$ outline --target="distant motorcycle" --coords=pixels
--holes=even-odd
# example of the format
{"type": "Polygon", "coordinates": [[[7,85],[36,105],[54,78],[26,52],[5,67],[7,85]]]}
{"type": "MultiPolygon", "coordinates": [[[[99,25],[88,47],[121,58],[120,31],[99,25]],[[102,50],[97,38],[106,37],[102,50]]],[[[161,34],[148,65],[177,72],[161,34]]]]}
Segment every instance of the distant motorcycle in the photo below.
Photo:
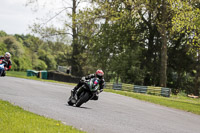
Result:
{"type": "Polygon", "coordinates": [[[92,100],[100,93],[99,90],[99,79],[97,78],[93,78],[89,80],[86,80],[84,84],[80,87],[74,95],[72,93],[68,100],[68,104],[71,106],[76,105],[74,106],[79,107],[84,103],[85,103],[90,100],[92,100]]]}
{"type": "Polygon", "coordinates": [[[6,65],[9,64],[4,60],[0,59],[0,76],[2,76],[2,75],[5,70],[4,70],[6,65]]]}

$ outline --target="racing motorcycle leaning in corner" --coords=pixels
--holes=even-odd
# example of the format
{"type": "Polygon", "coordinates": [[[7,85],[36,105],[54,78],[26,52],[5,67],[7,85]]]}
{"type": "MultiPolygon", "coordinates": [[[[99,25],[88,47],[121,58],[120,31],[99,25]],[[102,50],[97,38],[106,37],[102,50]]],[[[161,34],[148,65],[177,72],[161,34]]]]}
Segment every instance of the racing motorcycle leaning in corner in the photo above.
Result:
{"type": "Polygon", "coordinates": [[[102,70],[97,70],[95,74],[91,74],[85,77],[82,77],[82,78],[77,85],[71,92],[71,95],[68,100],[68,104],[71,106],[76,105],[74,106],[79,107],[84,103],[88,102],[90,100],[98,100],[98,96],[103,90],[104,85],[104,81],[103,76],[104,74],[102,70]]]}

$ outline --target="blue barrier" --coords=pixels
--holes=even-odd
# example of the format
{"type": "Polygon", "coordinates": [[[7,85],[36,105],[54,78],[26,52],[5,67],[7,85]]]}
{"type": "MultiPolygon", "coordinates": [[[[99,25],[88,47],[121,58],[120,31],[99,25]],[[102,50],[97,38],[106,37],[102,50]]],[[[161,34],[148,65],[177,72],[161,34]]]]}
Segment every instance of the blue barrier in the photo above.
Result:
{"type": "Polygon", "coordinates": [[[123,83],[107,83],[109,82],[105,83],[105,88],[110,89],[117,90],[128,91],[132,91],[136,93],[151,94],[156,95],[160,95],[166,97],[170,97],[171,89],[169,88],[162,87],[146,86],[137,85],[125,84],[123,86],[123,83]]]}
{"type": "Polygon", "coordinates": [[[113,83],[113,89],[116,90],[122,90],[122,83],[113,83]]]}
{"type": "Polygon", "coordinates": [[[147,91],[147,86],[134,85],[133,90],[133,92],[140,93],[146,93],[147,91]]]}

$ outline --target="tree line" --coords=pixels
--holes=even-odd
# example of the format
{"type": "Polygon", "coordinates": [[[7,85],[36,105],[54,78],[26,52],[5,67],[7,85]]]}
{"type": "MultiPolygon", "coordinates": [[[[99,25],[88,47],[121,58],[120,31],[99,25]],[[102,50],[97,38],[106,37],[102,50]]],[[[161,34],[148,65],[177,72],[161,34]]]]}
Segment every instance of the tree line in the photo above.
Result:
{"type": "MultiPolygon", "coordinates": [[[[199,89],[200,82],[199,78],[200,74],[199,58],[200,60],[199,49],[200,3],[198,0],[86,0],[89,6],[86,8],[78,8],[82,0],[72,0],[71,12],[66,8],[66,17],[68,21],[64,21],[64,29],[58,29],[52,26],[51,27],[38,24],[32,25],[32,31],[37,34],[46,39],[46,41],[36,38],[32,40],[27,36],[23,39],[18,36],[14,36],[21,44],[17,46],[25,48],[20,52],[26,55],[27,48],[31,52],[28,64],[32,67],[38,63],[44,65],[48,69],[52,69],[60,63],[67,65],[72,66],[72,75],[79,76],[95,72],[99,68],[104,70],[106,81],[110,81],[128,83],[140,85],[155,86],[160,86],[172,88],[172,92],[176,94],[182,91],[188,94],[192,94],[199,95],[199,89]],[[67,45],[51,38],[57,36],[61,41],[64,35],[70,40],[67,45]],[[25,43],[27,39],[35,42],[29,43],[25,43]],[[38,59],[38,62],[33,63],[34,59],[38,59]]],[[[4,40],[1,46],[9,43],[4,40]]],[[[21,54],[19,51],[14,54],[21,54]]],[[[68,5],[63,5],[63,9],[68,5]]]]}
{"type": "Polygon", "coordinates": [[[68,66],[68,64],[66,60],[62,60],[67,57],[65,56],[71,51],[71,47],[69,45],[59,41],[51,41],[43,40],[39,38],[32,35],[21,35],[17,34],[13,35],[9,35],[5,32],[4,31],[0,31],[0,55],[4,56],[5,52],[10,52],[11,54],[12,66],[12,70],[19,71],[26,71],[27,69],[44,70],[56,70],[58,64],[59,65],[68,66]]]}

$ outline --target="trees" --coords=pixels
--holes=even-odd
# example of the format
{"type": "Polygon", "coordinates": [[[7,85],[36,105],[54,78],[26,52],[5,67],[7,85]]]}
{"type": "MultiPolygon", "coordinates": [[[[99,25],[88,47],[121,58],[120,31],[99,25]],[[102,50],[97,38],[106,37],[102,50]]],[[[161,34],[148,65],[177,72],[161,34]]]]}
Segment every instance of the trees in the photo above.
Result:
{"type": "Polygon", "coordinates": [[[196,62],[193,68],[196,71],[194,80],[195,82],[193,94],[199,95],[199,89],[200,91],[199,85],[200,83],[199,78],[200,74],[199,59],[200,59],[199,54],[199,48],[200,48],[199,44],[200,40],[199,31],[200,22],[199,24],[200,17],[199,12],[200,14],[200,2],[196,0],[192,1],[188,0],[184,1],[185,0],[176,0],[172,1],[173,5],[172,9],[176,14],[173,18],[172,22],[173,24],[173,31],[175,32],[179,32],[184,33],[187,38],[187,40],[185,41],[187,45],[189,45],[190,52],[194,54],[192,55],[197,55],[192,58],[194,58],[196,62]]]}
{"type": "Polygon", "coordinates": [[[161,36],[161,41],[162,39],[161,44],[162,44],[161,49],[161,60],[160,75],[160,86],[165,87],[166,87],[167,81],[167,21],[169,14],[168,16],[167,7],[167,0],[162,0],[161,7],[162,5],[161,14],[160,22],[159,29],[160,27],[159,31],[161,36]]]}
{"type": "Polygon", "coordinates": [[[2,31],[0,31],[0,37],[2,37],[7,36],[6,32],[2,31]]]}
{"type": "MultiPolygon", "coordinates": [[[[77,14],[78,6],[81,1],[82,0],[71,0],[72,3],[69,3],[73,5],[69,7],[67,7],[68,5],[66,1],[62,0],[59,1],[64,3],[62,9],[47,21],[46,22],[45,29],[43,24],[35,24],[32,29],[34,31],[32,32],[38,33],[42,36],[46,38],[54,36],[60,35],[64,36],[71,35],[71,40],[72,51],[69,52],[72,52],[67,54],[72,56],[69,58],[67,58],[67,62],[69,62],[71,66],[72,71],[71,69],[73,75],[78,76],[83,75],[82,67],[80,64],[80,56],[82,52],[81,49],[81,44],[79,44],[79,40],[77,22],[77,14]],[[60,14],[63,12],[66,12],[66,17],[65,21],[63,25],[64,25],[63,29],[55,28],[52,26],[46,26],[48,22],[55,18],[60,14]],[[70,16],[71,20],[69,23],[68,19],[70,16]],[[71,13],[68,12],[70,8],[71,8],[71,13]],[[71,29],[71,31],[68,30],[71,29]]],[[[30,4],[35,3],[37,3],[37,0],[32,0],[34,1],[29,1],[30,4]]]]}
{"type": "Polygon", "coordinates": [[[6,45],[5,43],[1,42],[0,43],[0,55],[4,55],[7,50],[6,45]]]}
{"type": "MultiPolygon", "coordinates": [[[[5,51],[4,52],[9,51],[11,53],[13,62],[13,66],[14,70],[25,70],[29,68],[30,66],[30,60],[24,56],[25,52],[25,48],[24,48],[22,43],[18,41],[17,40],[14,36],[8,36],[10,35],[2,37],[0,39],[0,43],[1,43],[3,47],[3,51],[1,52],[5,51]]],[[[5,53],[1,53],[3,54],[5,53]]]]}
{"type": "MultiPolygon", "coordinates": [[[[15,34],[17,35],[9,35],[2,37],[0,37],[0,54],[3,55],[8,51],[11,53],[12,65],[12,70],[25,71],[28,69],[45,70],[55,70],[60,59],[60,55],[64,55],[65,51],[66,50],[70,49],[67,45],[63,43],[46,41],[42,40],[37,37],[30,35],[19,35],[15,34]],[[59,59],[58,61],[56,60],[59,59]]],[[[63,66],[68,64],[66,62],[62,62],[63,66]]]]}
{"type": "MultiPolygon", "coordinates": [[[[122,82],[147,85],[153,85],[167,87],[174,87],[173,92],[176,93],[181,90],[187,90],[188,93],[194,93],[198,95],[199,89],[198,90],[200,73],[199,60],[199,24],[200,20],[199,13],[199,2],[196,0],[142,0],[138,1],[128,0],[90,0],[86,1],[91,5],[87,8],[79,9],[77,5],[82,1],[72,0],[72,10],[69,14],[71,23],[65,23],[65,30],[57,29],[51,27],[45,28],[39,31],[44,31],[50,35],[62,35],[62,36],[59,40],[65,35],[72,34],[71,42],[71,46],[64,46],[61,41],[54,43],[56,39],[48,39],[48,41],[40,43],[37,49],[46,49],[44,50],[39,50],[39,55],[34,57],[45,62],[50,69],[55,67],[49,67],[56,63],[53,60],[65,61],[72,66],[72,74],[80,76],[83,74],[87,74],[96,71],[94,70],[100,68],[105,71],[106,79],[118,82],[122,81],[122,82]],[[66,50],[57,50],[60,52],[58,53],[47,48],[59,49],[60,45],[66,50]],[[194,91],[191,89],[193,84],[194,91]],[[187,83],[191,85],[186,87],[187,83]],[[51,64],[46,63],[51,61],[51,64]],[[50,50],[52,54],[49,55],[50,50]]],[[[30,48],[29,43],[25,43],[25,45],[30,48]]]]}

